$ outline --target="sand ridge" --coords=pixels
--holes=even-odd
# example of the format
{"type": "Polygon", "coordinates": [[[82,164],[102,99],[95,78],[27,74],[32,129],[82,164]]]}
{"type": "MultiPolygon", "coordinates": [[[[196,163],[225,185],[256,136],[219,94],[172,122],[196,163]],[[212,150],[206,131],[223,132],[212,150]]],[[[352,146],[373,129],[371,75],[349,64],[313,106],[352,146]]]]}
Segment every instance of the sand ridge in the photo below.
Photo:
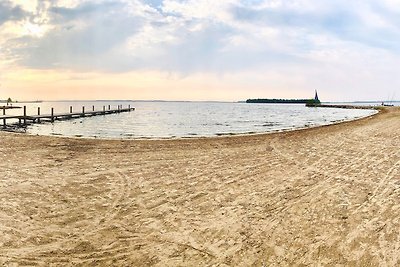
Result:
{"type": "Polygon", "coordinates": [[[395,266],[400,264],[400,109],[389,108],[378,115],[358,121],[323,127],[275,134],[182,140],[139,140],[135,141],[71,139],[0,133],[0,264],[8,266],[40,265],[69,266],[307,266],[311,265],[374,266],[380,265],[395,266]]]}

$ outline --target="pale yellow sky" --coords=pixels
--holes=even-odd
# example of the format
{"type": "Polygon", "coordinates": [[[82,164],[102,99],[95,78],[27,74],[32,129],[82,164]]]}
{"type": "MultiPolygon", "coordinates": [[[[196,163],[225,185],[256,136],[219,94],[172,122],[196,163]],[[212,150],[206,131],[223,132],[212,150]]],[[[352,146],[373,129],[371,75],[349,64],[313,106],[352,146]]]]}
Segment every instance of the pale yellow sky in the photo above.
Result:
{"type": "MultiPolygon", "coordinates": [[[[150,71],[131,72],[119,74],[105,73],[79,73],[51,70],[23,70],[13,70],[2,74],[3,83],[0,87],[0,91],[4,98],[9,96],[17,100],[50,100],[69,99],[73,100],[88,99],[130,99],[137,100],[141,99],[184,100],[208,100],[231,101],[245,100],[250,97],[256,97],[265,94],[265,88],[258,82],[263,79],[277,82],[281,79],[279,76],[269,77],[263,75],[258,77],[251,73],[243,73],[239,76],[235,74],[226,74],[219,76],[212,74],[199,74],[187,76],[150,71]],[[242,90],[247,86],[252,90],[242,90]]],[[[284,90],[280,90],[273,94],[273,97],[301,97],[312,93],[308,89],[292,91],[288,88],[284,90]]]]}

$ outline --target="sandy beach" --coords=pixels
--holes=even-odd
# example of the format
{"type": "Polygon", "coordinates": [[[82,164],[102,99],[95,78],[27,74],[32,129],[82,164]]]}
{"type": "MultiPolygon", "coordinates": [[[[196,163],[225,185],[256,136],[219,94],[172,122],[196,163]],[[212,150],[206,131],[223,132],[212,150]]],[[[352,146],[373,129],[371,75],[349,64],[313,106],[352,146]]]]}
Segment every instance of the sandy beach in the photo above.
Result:
{"type": "Polygon", "coordinates": [[[284,133],[216,138],[172,140],[96,140],[35,136],[0,132],[0,265],[11,266],[331,266],[400,266],[400,108],[389,108],[375,116],[352,122],[284,133]]]}

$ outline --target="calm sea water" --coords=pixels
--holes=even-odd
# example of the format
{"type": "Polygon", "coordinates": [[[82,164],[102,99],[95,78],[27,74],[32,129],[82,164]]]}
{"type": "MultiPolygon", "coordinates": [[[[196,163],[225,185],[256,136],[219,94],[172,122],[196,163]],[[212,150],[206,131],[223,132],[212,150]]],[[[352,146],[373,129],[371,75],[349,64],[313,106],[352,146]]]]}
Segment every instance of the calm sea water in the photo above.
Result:
{"type": "MultiPolygon", "coordinates": [[[[110,106],[115,109],[119,103],[126,107],[130,105],[137,109],[131,112],[102,116],[88,117],[50,123],[35,124],[28,127],[27,132],[31,134],[48,135],[79,136],[85,137],[133,139],[138,138],[160,138],[203,137],[252,133],[261,133],[324,125],[346,120],[350,120],[370,115],[376,112],[371,110],[356,110],[321,108],[308,108],[303,105],[279,104],[258,104],[236,103],[204,102],[107,102],[97,101],[93,102],[49,102],[22,104],[27,106],[28,115],[36,114],[39,106],[42,114],[49,114],[52,106],[57,114],[69,112],[69,107],[73,106],[73,111],[80,111],[84,105],[88,111],[94,105],[97,110],[102,110],[103,106],[110,106]]],[[[23,110],[7,110],[7,114],[21,114],[23,110]]]]}

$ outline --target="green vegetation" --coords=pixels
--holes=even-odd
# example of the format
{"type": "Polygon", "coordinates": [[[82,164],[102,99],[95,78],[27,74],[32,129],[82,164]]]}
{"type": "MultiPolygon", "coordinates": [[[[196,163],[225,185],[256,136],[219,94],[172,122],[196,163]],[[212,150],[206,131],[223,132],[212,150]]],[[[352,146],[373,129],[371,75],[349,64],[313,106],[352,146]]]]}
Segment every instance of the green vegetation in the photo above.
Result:
{"type": "Polygon", "coordinates": [[[305,104],[310,107],[322,105],[319,99],[317,91],[315,91],[315,96],[314,98],[306,99],[250,99],[246,100],[246,103],[270,103],[289,104],[305,104]]]}
{"type": "Polygon", "coordinates": [[[293,104],[306,104],[310,102],[310,101],[314,102],[316,100],[312,99],[249,99],[245,101],[247,102],[245,103],[274,103],[293,104]]]}
{"type": "Polygon", "coordinates": [[[306,106],[317,106],[321,104],[320,100],[318,99],[310,99],[306,102],[306,106]]]}

